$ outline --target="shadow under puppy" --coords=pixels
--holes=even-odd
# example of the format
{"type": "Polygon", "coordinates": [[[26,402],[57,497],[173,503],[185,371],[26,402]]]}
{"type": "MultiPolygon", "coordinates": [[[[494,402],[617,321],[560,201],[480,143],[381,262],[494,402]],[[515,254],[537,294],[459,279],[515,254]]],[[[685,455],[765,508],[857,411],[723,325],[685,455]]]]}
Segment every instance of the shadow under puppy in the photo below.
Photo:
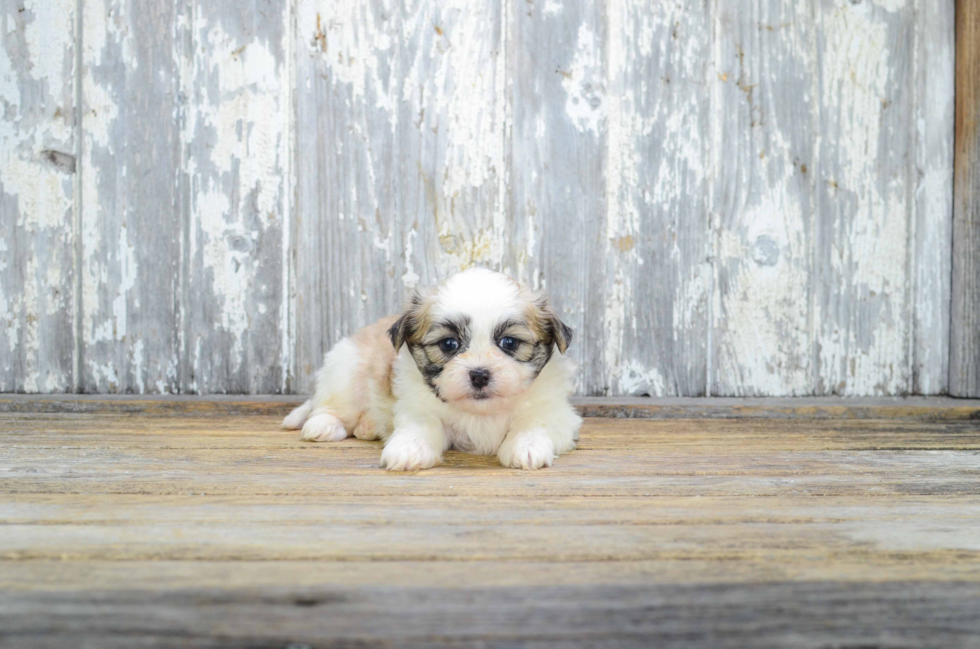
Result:
{"type": "Polygon", "coordinates": [[[339,441],[351,435],[364,440],[386,439],[380,467],[401,471],[429,468],[441,463],[443,452],[450,448],[481,455],[496,454],[503,466],[532,470],[551,465],[555,457],[574,448],[582,420],[568,402],[574,363],[564,355],[573,333],[554,313],[543,295],[535,293],[505,275],[481,267],[458,273],[432,292],[415,294],[404,314],[379,321],[338,342],[325,356],[323,367],[317,373],[315,395],[285,418],[283,428],[302,429],[302,439],[313,441],[339,441]]]}

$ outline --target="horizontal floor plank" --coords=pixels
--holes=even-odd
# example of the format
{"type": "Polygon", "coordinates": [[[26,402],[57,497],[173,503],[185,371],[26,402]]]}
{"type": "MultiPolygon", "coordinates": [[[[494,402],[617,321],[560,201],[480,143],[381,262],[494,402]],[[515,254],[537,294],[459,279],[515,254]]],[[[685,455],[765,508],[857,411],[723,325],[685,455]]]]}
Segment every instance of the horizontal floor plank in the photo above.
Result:
{"type": "Polygon", "coordinates": [[[802,581],[879,582],[897,581],[980,582],[980,563],[962,555],[918,553],[912,561],[907,554],[867,553],[863,554],[803,557],[798,554],[777,554],[754,560],[738,557],[603,561],[396,561],[194,560],[74,560],[70,559],[5,561],[0,565],[0,590],[11,592],[165,591],[169,590],[222,589],[230,592],[242,589],[279,588],[306,589],[323,586],[351,589],[374,586],[410,588],[471,588],[523,586],[685,584],[756,583],[802,581]]]}
{"type": "MultiPolygon", "coordinates": [[[[869,397],[855,398],[833,397],[755,398],[711,397],[707,398],[578,397],[571,400],[585,417],[658,419],[727,418],[806,419],[855,419],[886,418],[896,420],[980,420],[980,400],[932,396],[928,397],[869,397]]],[[[138,414],[146,416],[273,416],[281,418],[307,397],[294,395],[90,395],[60,394],[50,395],[0,394],[0,413],[47,413],[138,414]]]]}
{"type": "Polygon", "coordinates": [[[63,522],[70,514],[65,507],[54,519],[7,523],[0,528],[0,559],[143,560],[319,560],[434,561],[438,560],[565,561],[630,561],[660,559],[739,559],[760,561],[777,556],[807,555],[811,560],[819,556],[901,557],[904,562],[954,555],[960,560],[980,563],[980,538],[976,533],[980,503],[960,500],[956,505],[941,507],[865,507],[849,511],[828,507],[820,515],[808,516],[805,508],[784,517],[743,516],[735,520],[713,519],[710,512],[671,519],[627,513],[620,517],[579,521],[572,512],[516,516],[511,512],[488,512],[481,516],[455,516],[448,502],[425,510],[406,505],[402,517],[377,509],[373,516],[332,508],[318,516],[306,508],[285,507],[278,518],[252,514],[253,509],[227,510],[213,520],[202,520],[215,506],[197,507],[197,518],[188,521],[182,507],[162,507],[157,520],[110,520],[94,518],[82,524],[63,522]],[[298,509],[307,513],[288,516],[298,509]]]}
{"type": "Polygon", "coordinates": [[[255,525],[321,525],[340,521],[370,524],[404,524],[425,525],[433,522],[490,525],[534,523],[540,525],[575,523],[585,525],[674,525],[681,524],[730,525],[761,523],[827,523],[869,520],[897,520],[922,517],[969,518],[980,513],[980,498],[969,496],[878,498],[869,500],[861,496],[811,498],[807,496],[761,497],[611,497],[607,498],[577,497],[501,500],[466,497],[410,497],[392,494],[383,499],[353,496],[342,500],[325,501],[316,494],[281,496],[122,495],[28,494],[6,494],[0,504],[1,524],[67,525],[118,524],[163,521],[188,523],[218,523],[235,521],[255,525]]]}
{"type": "Polygon", "coordinates": [[[980,645],[980,582],[906,582],[846,583],[823,581],[719,585],[607,585],[493,588],[394,588],[390,587],[253,589],[231,593],[224,589],[156,592],[17,593],[0,595],[0,625],[5,630],[0,646],[78,646],[78,638],[87,638],[91,646],[296,647],[297,643],[363,646],[608,647],[885,647],[946,646],[970,649],[980,645]]]}
{"type": "MultiPolygon", "coordinates": [[[[734,447],[761,450],[866,450],[923,448],[980,450],[980,422],[966,421],[925,422],[893,420],[799,420],[789,426],[782,420],[627,420],[608,418],[586,419],[581,432],[580,449],[611,450],[667,449],[678,448],[693,452],[734,447]]],[[[29,416],[5,414],[0,417],[0,447],[48,448],[95,447],[130,448],[261,448],[334,450],[373,447],[353,438],[340,442],[317,444],[301,442],[297,431],[280,431],[277,419],[268,417],[225,417],[147,418],[124,415],[43,415],[29,416]]]]}

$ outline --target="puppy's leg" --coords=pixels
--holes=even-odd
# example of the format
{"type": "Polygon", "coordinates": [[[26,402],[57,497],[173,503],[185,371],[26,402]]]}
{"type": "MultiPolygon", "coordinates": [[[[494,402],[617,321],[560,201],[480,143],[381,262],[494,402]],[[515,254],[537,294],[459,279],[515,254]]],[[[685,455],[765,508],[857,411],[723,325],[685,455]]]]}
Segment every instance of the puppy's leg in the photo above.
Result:
{"type": "Polygon", "coordinates": [[[380,436],[377,431],[377,427],[369,414],[365,412],[358,421],[352,432],[354,437],[362,440],[373,441],[379,439],[380,436]]]}
{"type": "Polygon", "coordinates": [[[582,419],[565,400],[555,400],[545,408],[539,410],[536,417],[530,413],[517,417],[501,445],[497,454],[502,465],[513,468],[532,470],[544,467],[550,467],[557,456],[575,448],[582,419]]]}
{"type": "Polygon", "coordinates": [[[301,429],[308,419],[313,408],[312,401],[308,399],[306,402],[292,410],[284,419],[281,424],[282,429],[292,430],[301,429]]]}
{"type": "Polygon", "coordinates": [[[397,421],[394,431],[386,442],[381,458],[380,467],[393,471],[410,471],[430,468],[442,462],[442,454],[449,446],[441,421],[434,418],[420,418],[406,421],[397,421]]]}
{"type": "Polygon", "coordinates": [[[352,377],[356,375],[360,357],[357,346],[347,337],[341,340],[326,354],[322,368],[317,372],[315,395],[286,419],[292,423],[294,413],[298,416],[300,410],[307,408],[306,418],[302,425],[301,440],[323,442],[344,440],[348,435],[347,423],[351,429],[360,416],[361,408],[357,403],[352,377]]]}
{"type": "Polygon", "coordinates": [[[393,400],[388,389],[382,390],[377,381],[369,380],[367,384],[368,401],[369,405],[365,408],[353,429],[352,433],[356,438],[364,440],[376,440],[386,438],[391,432],[391,427],[393,400]]]}

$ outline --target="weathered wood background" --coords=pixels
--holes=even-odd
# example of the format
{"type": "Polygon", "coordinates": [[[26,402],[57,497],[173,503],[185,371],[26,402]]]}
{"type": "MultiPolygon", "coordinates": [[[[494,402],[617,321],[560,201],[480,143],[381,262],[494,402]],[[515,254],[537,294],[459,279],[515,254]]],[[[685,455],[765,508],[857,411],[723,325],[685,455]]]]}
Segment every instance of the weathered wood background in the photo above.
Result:
{"type": "Polygon", "coordinates": [[[410,286],[433,283],[470,264],[490,265],[549,291],[578,337],[570,350],[581,363],[580,393],[673,395],[934,394],[948,389],[954,114],[954,0],[405,0],[250,0],[232,3],[204,0],[0,0],[0,392],[307,392],[322,354],[338,337],[397,308],[410,286]]]}

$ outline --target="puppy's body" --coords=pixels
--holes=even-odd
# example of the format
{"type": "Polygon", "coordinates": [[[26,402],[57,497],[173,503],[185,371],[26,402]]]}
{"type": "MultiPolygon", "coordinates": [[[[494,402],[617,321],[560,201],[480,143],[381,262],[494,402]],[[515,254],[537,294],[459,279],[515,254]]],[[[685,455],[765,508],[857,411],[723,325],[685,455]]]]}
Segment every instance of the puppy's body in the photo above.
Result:
{"type": "Polygon", "coordinates": [[[325,357],[324,365],[317,375],[315,395],[283,420],[284,428],[302,428],[302,438],[313,441],[334,441],[346,438],[349,433],[361,439],[386,439],[381,465],[391,470],[427,469],[441,462],[443,452],[449,448],[477,454],[496,454],[504,466],[532,469],[550,465],[555,457],[574,448],[581,420],[568,402],[573,364],[562,355],[572,332],[552,313],[545,300],[505,276],[482,268],[459,273],[429,296],[416,295],[405,314],[380,320],[338,343],[325,357]]]}

